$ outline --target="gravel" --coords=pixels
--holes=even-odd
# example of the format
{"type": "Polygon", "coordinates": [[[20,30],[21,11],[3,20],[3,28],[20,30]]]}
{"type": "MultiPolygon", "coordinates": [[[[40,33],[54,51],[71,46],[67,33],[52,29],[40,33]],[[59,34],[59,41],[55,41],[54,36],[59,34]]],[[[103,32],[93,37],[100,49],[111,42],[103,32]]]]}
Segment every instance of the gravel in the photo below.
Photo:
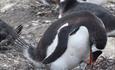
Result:
{"type": "MultiPolygon", "coordinates": [[[[25,27],[24,28],[22,31],[21,38],[25,39],[25,41],[35,46],[36,46],[37,42],[38,43],[44,32],[52,22],[53,22],[57,19],[57,15],[58,13],[54,11],[55,7],[54,6],[52,7],[43,6],[39,1],[33,0],[21,0],[23,1],[17,0],[1,0],[0,3],[0,19],[4,20],[4,21],[10,25],[15,28],[17,25],[21,24],[25,27]]],[[[0,70],[35,70],[35,66],[28,60],[24,57],[22,52],[20,52],[21,48],[18,49],[17,47],[9,46],[4,46],[4,47],[9,49],[4,50],[0,49],[0,70]]],[[[108,43],[106,49],[104,50],[104,54],[102,54],[99,58],[96,63],[91,66],[92,65],[88,65],[86,68],[86,70],[115,70],[115,38],[108,38],[108,43]]],[[[109,3],[105,5],[103,6],[107,8],[114,14],[115,14],[115,4],[111,3],[109,3]]],[[[40,70],[42,69],[37,69],[40,70]]]]}

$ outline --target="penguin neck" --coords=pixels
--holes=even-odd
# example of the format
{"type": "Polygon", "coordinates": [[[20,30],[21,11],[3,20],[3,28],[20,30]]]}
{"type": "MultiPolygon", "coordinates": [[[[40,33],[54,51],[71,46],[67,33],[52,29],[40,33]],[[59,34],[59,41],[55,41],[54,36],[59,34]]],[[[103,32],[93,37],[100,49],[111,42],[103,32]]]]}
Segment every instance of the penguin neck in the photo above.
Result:
{"type": "Polygon", "coordinates": [[[80,3],[75,0],[68,0],[63,4],[62,2],[60,5],[61,10],[60,8],[61,12],[62,10],[62,13],[64,13],[78,4],[78,3],[80,3]]]}

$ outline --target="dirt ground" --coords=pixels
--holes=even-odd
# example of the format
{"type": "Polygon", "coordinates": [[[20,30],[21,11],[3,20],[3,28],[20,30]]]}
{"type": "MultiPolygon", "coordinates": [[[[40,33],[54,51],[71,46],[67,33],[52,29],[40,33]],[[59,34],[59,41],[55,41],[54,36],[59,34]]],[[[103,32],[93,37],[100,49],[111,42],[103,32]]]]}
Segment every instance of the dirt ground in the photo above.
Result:
{"type": "MultiPolygon", "coordinates": [[[[22,31],[21,37],[29,43],[36,46],[36,45],[39,41],[39,40],[42,36],[44,32],[52,22],[54,22],[57,18],[58,13],[55,10],[55,6],[51,7],[49,7],[42,5],[39,1],[31,0],[0,0],[0,19],[4,20],[4,21],[10,25],[15,28],[16,27],[20,24],[21,24],[25,27],[24,28],[22,31]]],[[[19,49],[15,48],[17,47],[9,46],[3,46],[8,48],[8,50],[0,51],[0,70],[35,70],[35,69],[32,63],[23,56],[22,52],[20,52],[21,48],[19,49]]],[[[99,58],[95,64],[91,67],[92,66],[88,66],[87,65],[86,70],[115,70],[115,39],[113,38],[108,38],[108,41],[106,49],[105,48],[104,52],[99,58]]],[[[104,5],[103,6],[109,9],[113,14],[114,16],[115,12],[115,3],[108,3],[104,5]]],[[[40,69],[38,70],[43,70],[41,69],[40,69]]]]}

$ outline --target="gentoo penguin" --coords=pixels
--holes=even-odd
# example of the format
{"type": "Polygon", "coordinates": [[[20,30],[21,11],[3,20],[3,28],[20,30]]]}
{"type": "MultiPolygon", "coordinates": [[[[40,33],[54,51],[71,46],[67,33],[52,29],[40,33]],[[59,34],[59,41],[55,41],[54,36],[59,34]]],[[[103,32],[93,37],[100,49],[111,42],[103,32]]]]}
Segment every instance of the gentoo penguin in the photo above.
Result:
{"type": "Polygon", "coordinates": [[[21,26],[23,25],[19,25],[15,30],[9,25],[2,20],[0,18],[0,46],[4,45],[8,45],[12,43],[10,42],[12,42],[18,37],[18,33],[19,35],[23,27],[21,26]]]}
{"type": "Polygon", "coordinates": [[[85,11],[89,11],[89,12],[93,13],[102,20],[104,24],[108,34],[108,36],[113,36],[114,38],[115,35],[113,31],[115,30],[115,16],[113,16],[111,12],[103,7],[95,4],[87,3],[79,3],[78,1],[74,0],[60,0],[60,7],[59,5],[60,9],[60,13],[59,17],[62,18],[60,17],[68,14],[69,14],[73,12],[85,11]]]}
{"type": "MultiPolygon", "coordinates": [[[[90,56],[93,57],[93,55],[94,54],[100,54],[96,52],[98,51],[102,51],[105,47],[107,39],[106,31],[102,21],[97,17],[91,13],[89,12],[84,11],[80,12],[72,13],[70,14],[65,16],[51,24],[42,37],[39,42],[37,46],[38,47],[34,47],[30,46],[24,50],[24,55],[31,61],[36,64],[38,63],[42,63],[49,66],[50,68],[50,70],[70,70],[77,66],[81,63],[79,62],[85,61],[88,56],[89,58],[89,54],[90,52],[90,56]],[[95,47],[94,48],[94,49],[91,48],[95,47]]],[[[93,58],[89,60],[93,60],[95,58],[93,58]]]]}

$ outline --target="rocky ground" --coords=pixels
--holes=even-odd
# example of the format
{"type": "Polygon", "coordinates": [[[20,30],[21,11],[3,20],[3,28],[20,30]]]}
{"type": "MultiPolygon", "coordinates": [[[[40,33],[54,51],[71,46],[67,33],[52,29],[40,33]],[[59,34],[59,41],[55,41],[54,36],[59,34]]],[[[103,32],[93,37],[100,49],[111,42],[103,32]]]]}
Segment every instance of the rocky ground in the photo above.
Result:
{"type": "MultiPolygon", "coordinates": [[[[33,45],[36,45],[39,40],[43,34],[46,29],[47,29],[49,25],[57,19],[57,15],[58,13],[54,11],[55,7],[49,7],[42,5],[39,1],[31,0],[21,0],[23,1],[17,0],[1,0],[0,3],[0,19],[4,20],[4,21],[10,25],[15,28],[17,26],[20,24],[21,24],[25,27],[24,28],[22,31],[21,37],[29,43],[33,45]]],[[[35,70],[33,64],[25,58],[22,54],[23,53],[17,50],[21,50],[16,48],[12,46],[4,46],[9,48],[9,50],[0,51],[0,70],[35,70]]],[[[87,66],[86,69],[87,70],[115,70],[115,39],[113,38],[108,38],[108,43],[106,49],[104,50],[104,54],[100,57],[99,58],[95,64],[91,66],[87,66]]],[[[103,5],[110,10],[114,15],[115,13],[115,3],[110,3],[103,5]]],[[[39,70],[41,70],[40,68],[39,70]]]]}

